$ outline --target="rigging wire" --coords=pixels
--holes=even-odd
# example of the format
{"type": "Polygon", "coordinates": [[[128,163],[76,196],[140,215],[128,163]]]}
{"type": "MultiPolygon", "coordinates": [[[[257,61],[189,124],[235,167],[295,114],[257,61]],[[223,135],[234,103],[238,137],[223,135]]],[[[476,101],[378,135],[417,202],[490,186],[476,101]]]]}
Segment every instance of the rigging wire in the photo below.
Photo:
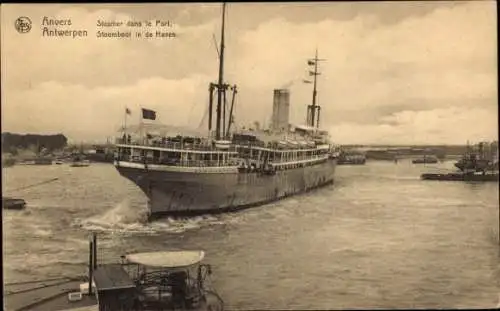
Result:
{"type": "Polygon", "coordinates": [[[202,117],[197,129],[197,130],[201,130],[204,125],[207,118],[209,107],[208,103],[206,106],[205,104],[205,108],[204,112],[203,117],[202,117]]]}
{"type": "Polygon", "coordinates": [[[27,189],[36,186],[53,182],[57,180],[59,180],[59,178],[53,178],[45,181],[30,185],[22,187],[12,190],[13,191],[17,191],[27,189]]]}

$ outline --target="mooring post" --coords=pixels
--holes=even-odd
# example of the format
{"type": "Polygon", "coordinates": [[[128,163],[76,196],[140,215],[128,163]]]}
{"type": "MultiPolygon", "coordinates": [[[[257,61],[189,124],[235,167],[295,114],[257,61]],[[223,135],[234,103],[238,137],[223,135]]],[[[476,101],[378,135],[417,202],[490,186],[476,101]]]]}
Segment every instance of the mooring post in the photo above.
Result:
{"type": "Polygon", "coordinates": [[[88,266],[89,272],[89,285],[88,294],[91,295],[92,293],[92,289],[93,269],[93,262],[94,248],[93,244],[94,240],[94,234],[91,234],[90,238],[89,236],[89,262],[88,266]]]}
{"type": "Polygon", "coordinates": [[[97,269],[97,238],[95,233],[92,233],[93,241],[93,268],[94,270],[97,269]]]}

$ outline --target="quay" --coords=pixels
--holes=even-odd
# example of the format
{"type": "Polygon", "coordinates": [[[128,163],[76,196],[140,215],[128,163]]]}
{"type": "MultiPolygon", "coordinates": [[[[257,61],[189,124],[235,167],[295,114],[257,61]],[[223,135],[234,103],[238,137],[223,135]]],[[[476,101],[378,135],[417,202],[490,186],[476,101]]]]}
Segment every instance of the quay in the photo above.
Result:
{"type": "Polygon", "coordinates": [[[36,310],[45,311],[71,310],[75,309],[79,310],[97,310],[97,302],[94,296],[90,295],[82,295],[82,300],[70,302],[68,300],[68,294],[79,290],[81,284],[85,282],[85,278],[77,279],[79,278],[56,278],[58,279],[39,280],[15,283],[8,283],[4,285],[4,306],[6,311],[36,310]],[[88,308],[93,306],[93,309],[88,308]]]}

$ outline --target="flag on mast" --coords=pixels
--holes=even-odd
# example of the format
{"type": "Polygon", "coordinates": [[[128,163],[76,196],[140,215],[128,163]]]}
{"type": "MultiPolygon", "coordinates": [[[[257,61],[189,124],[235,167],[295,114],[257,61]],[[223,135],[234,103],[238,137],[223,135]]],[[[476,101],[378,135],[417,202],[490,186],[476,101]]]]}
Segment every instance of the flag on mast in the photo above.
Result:
{"type": "Polygon", "coordinates": [[[148,109],[142,108],[142,115],[143,119],[154,120],[156,120],[156,111],[155,111],[148,109]]]}
{"type": "Polygon", "coordinates": [[[126,107],[125,112],[127,115],[131,115],[131,110],[130,109],[126,107]]]}

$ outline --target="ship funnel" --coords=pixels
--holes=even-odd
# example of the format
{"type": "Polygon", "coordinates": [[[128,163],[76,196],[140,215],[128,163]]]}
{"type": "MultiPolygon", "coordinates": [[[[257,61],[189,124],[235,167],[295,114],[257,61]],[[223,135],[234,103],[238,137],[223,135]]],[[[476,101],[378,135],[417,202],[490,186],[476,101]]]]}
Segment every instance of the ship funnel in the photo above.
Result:
{"type": "Polygon", "coordinates": [[[284,131],[288,128],[289,120],[290,97],[290,93],[288,89],[274,89],[273,105],[273,109],[271,125],[271,129],[275,131],[284,131]]]}

